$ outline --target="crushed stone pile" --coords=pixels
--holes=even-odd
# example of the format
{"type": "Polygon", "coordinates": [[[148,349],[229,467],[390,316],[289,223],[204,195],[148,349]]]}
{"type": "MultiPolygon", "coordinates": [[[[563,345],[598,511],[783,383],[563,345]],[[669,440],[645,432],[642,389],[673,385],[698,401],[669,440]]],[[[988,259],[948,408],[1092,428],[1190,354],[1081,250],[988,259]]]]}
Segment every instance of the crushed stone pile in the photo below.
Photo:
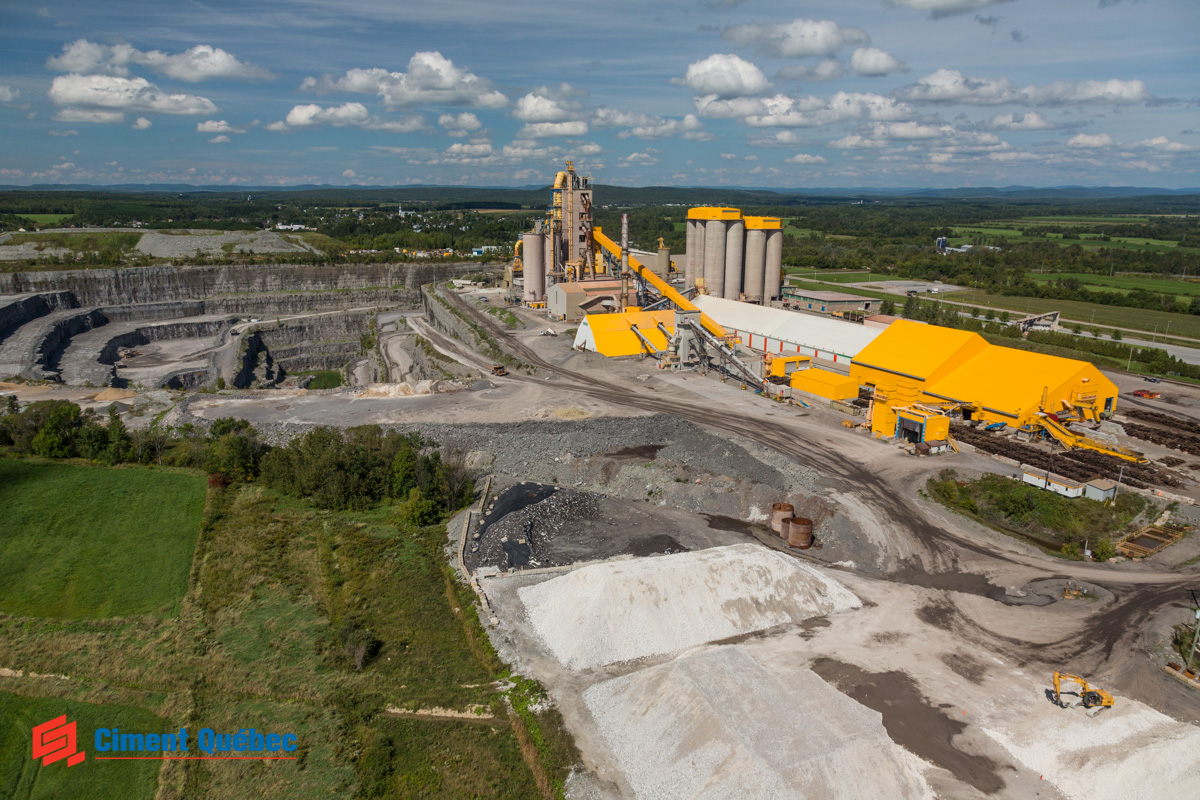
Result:
{"type": "Polygon", "coordinates": [[[844,695],[806,668],[782,677],[762,667],[741,645],[709,648],[591,686],[583,697],[604,739],[639,798],[809,798],[924,798],[932,795],[921,773],[920,761],[890,741],[879,714],[844,695]]]}
{"type": "Polygon", "coordinates": [[[370,384],[355,396],[362,398],[383,398],[406,397],[462,391],[466,387],[459,382],[443,380],[422,380],[414,382],[370,384]]]}
{"type": "Polygon", "coordinates": [[[595,519],[599,514],[601,496],[591,493],[559,488],[545,499],[505,515],[483,531],[472,563],[506,568],[509,564],[503,548],[504,540],[515,541],[523,539],[532,547],[532,566],[558,566],[570,562],[570,558],[554,559],[551,544],[561,537],[570,537],[577,529],[581,521],[595,519]]]}
{"type": "Polygon", "coordinates": [[[532,627],[563,666],[578,670],[646,657],[680,652],[689,647],[862,606],[855,594],[816,568],[756,544],[741,544],[686,553],[591,565],[538,584],[518,590],[532,627]]]}
{"type": "Polygon", "coordinates": [[[1070,800],[1129,800],[1154,797],[1200,797],[1200,728],[1175,720],[1139,702],[1118,696],[1114,706],[1089,719],[1082,708],[1064,710],[1046,699],[1044,686],[1038,688],[1030,703],[1011,723],[1002,727],[985,726],[984,732],[1028,768],[1037,772],[1070,800]]]}

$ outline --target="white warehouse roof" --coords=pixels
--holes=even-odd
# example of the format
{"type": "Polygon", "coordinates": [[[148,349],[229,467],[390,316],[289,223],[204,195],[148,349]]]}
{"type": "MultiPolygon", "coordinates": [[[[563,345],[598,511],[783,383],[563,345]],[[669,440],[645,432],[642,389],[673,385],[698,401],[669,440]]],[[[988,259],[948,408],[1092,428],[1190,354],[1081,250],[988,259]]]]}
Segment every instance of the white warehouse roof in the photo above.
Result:
{"type": "MultiPolygon", "coordinates": [[[[870,327],[833,318],[800,313],[705,295],[699,295],[691,301],[707,315],[732,333],[753,334],[755,338],[763,337],[806,349],[819,350],[849,359],[855,356],[885,329],[870,327]]],[[[754,347],[765,349],[756,342],[754,347]]]]}

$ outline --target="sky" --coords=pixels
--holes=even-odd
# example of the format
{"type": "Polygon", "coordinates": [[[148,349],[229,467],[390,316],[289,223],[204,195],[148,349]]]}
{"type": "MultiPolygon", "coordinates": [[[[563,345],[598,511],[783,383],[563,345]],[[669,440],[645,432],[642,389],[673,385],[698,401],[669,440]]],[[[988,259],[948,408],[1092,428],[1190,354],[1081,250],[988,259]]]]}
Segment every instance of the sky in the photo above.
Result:
{"type": "Polygon", "coordinates": [[[0,184],[413,185],[519,186],[545,184],[568,158],[599,184],[807,188],[1109,185],[1200,187],[1200,0],[611,0],[436,0],[321,0],[6,3],[0,27],[0,184]]]}

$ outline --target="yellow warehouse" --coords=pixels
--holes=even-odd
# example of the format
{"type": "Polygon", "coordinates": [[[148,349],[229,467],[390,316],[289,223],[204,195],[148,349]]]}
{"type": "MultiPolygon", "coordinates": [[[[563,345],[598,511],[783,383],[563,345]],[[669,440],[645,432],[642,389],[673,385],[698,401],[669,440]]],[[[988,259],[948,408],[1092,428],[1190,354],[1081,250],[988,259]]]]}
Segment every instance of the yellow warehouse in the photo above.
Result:
{"type": "Polygon", "coordinates": [[[850,374],[859,384],[876,389],[871,430],[882,436],[900,436],[903,430],[914,430],[915,420],[911,415],[902,421],[896,410],[919,404],[930,406],[961,406],[964,419],[1003,423],[1022,428],[1044,413],[1074,413],[1083,418],[1095,420],[1114,412],[1118,391],[1115,385],[1088,362],[1039,354],[990,344],[978,334],[898,319],[853,359],[850,374]]]}
{"type": "Polygon", "coordinates": [[[607,357],[618,357],[651,354],[668,349],[668,337],[657,327],[660,322],[672,335],[674,331],[674,312],[670,310],[642,311],[635,308],[623,313],[589,314],[582,321],[577,331],[574,343],[575,348],[597,352],[607,357]],[[635,328],[645,339],[639,338],[635,328]]]}

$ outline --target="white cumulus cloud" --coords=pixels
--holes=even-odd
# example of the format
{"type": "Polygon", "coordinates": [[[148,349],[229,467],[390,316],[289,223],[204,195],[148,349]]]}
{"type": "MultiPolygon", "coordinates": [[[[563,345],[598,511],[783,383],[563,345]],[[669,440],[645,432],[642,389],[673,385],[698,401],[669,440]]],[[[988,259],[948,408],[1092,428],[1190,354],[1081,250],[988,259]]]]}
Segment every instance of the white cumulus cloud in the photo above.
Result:
{"type": "Polygon", "coordinates": [[[463,112],[458,114],[444,114],[438,117],[438,124],[447,131],[449,136],[460,137],[465,137],[471,132],[481,129],[482,124],[476,115],[470,112],[463,112]]]}
{"type": "Polygon", "coordinates": [[[1171,141],[1166,136],[1159,136],[1139,142],[1139,146],[1157,150],[1161,152],[1189,152],[1197,149],[1197,147],[1192,145],[1171,141]]]}
{"type": "Polygon", "coordinates": [[[1079,134],[1068,140],[1067,145],[1069,147],[1079,149],[1096,149],[1108,147],[1113,145],[1113,140],[1108,134],[1104,133],[1098,134],[1079,134]]]}
{"type": "Polygon", "coordinates": [[[830,147],[843,150],[866,149],[874,149],[883,148],[889,146],[887,141],[876,139],[871,139],[858,134],[851,134],[830,142],[830,147]]]}
{"type": "Polygon", "coordinates": [[[280,132],[289,130],[328,126],[339,127],[354,127],[387,132],[412,132],[426,129],[424,118],[418,115],[398,120],[386,120],[373,116],[363,104],[355,102],[348,102],[338,106],[323,107],[317,104],[303,104],[294,106],[288,113],[284,120],[266,125],[267,130],[280,132]]]}
{"type": "Polygon", "coordinates": [[[144,66],[165,76],[188,82],[197,82],[214,78],[267,79],[275,77],[266,70],[239,59],[225,50],[207,45],[197,45],[183,52],[170,54],[158,50],[142,51],[127,44],[106,45],[82,39],[63,45],[63,53],[47,59],[47,67],[56,71],[70,73],[95,73],[125,77],[130,74],[129,65],[144,66]]]}
{"type": "Polygon", "coordinates": [[[753,127],[819,127],[851,120],[891,121],[904,119],[913,116],[910,108],[892,98],[870,93],[856,93],[838,92],[830,98],[807,97],[798,100],[782,97],[773,98],[778,102],[766,113],[747,116],[744,121],[753,127]]]}
{"type": "Polygon", "coordinates": [[[190,115],[210,113],[217,110],[216,105],[207,98],[196,95],[167,93],[142,78],[126,78],[114,76],[69,74],[54,77],[48,95],[52,102],[63,109],[78,108],[107,109],[132,112],[190,115]]]}
{"type": "Polygon", "coordinates": [[[327,74],[318,78],[308,77],[300,84],[303,90],[321,93],[342,92],[376,94],[390,107],[426,104],[459,105],[492,108],[499,108],[508,104],[508,98],[493,88],[489,82],[473,73],[460,68],[437,51],[416,52],[410,59],[405,72],[391,72],[382,68],[352,69],[339,77],[327,74]]]}
{"type": "Polygon", "coordinates": [[[152,127],[152,122],[148,119],[144,117],[138,117],[131,127],[133,130],[144,130],[152,127]]]}
{"type": "Polygon", "coordinates": [[[875,47],[862,47],[854,50],[851,56],[850,65],[852,70],[860,76],[876,77],[898,72],[907,71],[907,66],[902,62],[886,51],[875,47]]]}
{"type": "Polygon", "coordinates": [[[1152,99],[1141,80],[1060,81],[1042,86],[1018,87],[1007,78],[993,79],[970,78],[955,70],[940,69],[897,91],[896,95],[902,99],[914,102],[957,103],[976,105],[994,105],[1016,103],[1037,106],[1057,106],[1103,104],[1126,104],[1146,101],[1152,99]]]}
{"type": "Polygon", "coordinates": [[[201,133],[242,134],[246,132],[246,129],[234,127],[224,120],[209,120],[197,123],[196,131],[201,133]]]}
{"type": "Polygon", "coordinates": [[[821,164],[826,163],[826,158],[809,154],[799,153],[784,160],[788,163],[797,164],[821,164]]]}
{"type": "Polygon", "coordinates": [[[1040,113],[1031,111],[1022,113],[999,114],[991,118],[988,123],[989,127],[999,130],[1025,131],[1030,130],[1046,130],[1055,129],[1055,125],[1047,120],[1040,113]]]}
{"type": "Polygon", "coordinates": [[[230,137],[225,135],[219,135],[208,140],[209,143],[227,143],[231,141],[230,137]]]}
{"type": "Polygon", "coordinates": [[[906,7],[921,11],[928,11],[934,18],[938,18],[955,14],[979,10],[983,8],[1011,0],[888,0],[891,5],[906,7]]]}
{"type": "Polygon", "coordinates": [[[534,139],[567,136],[582,136],[587,134],[589,129],[586,121],[578,120],[574,121],[552,122],[539,122],[526,124],[516,135],[518,139],[534,139]]]}
{"type": "Polygon", "coordinates": [[[845,65],[836,59],[825,59],[815,66],[799,65],[791,65],[780,70],[777,74],[777,79],[784,80],[828,81],[841,77],[845,72],[845,65]]]}
{"type": "Polygon", "coordinates": [[[687,86],[701,96],[711,95],[721,99],[726,99],[751,96],[760,94],[768,89],[770,85],[762,71],[755,64],[732,54],[715,54],[689,65],[683,78],[675,81],[687,86]]]}
{"type": "Polygon", "coordinates": [[[66,108],[60,110],[54,116],[54,120],[62,122],[83,122],[105,124],[120,123],[124,121],[125,117],[121,111],[106,111],[90,109],[66,108]]]}
{"type": "Polygon", "coordinates": [[[872,139],[910,140],[931,139],[945,136],[954,133],[953,129],[947,126],[938,126],[909,121],[897,122],[879,123],[875,125],[872,139]]]}
{"type": "Polygon", "coordinates": [[[19,98],[20,94],[19,90],[7,85],[0,84],[0,102],[11,102],[19,98]]]}
{"type": "Polygon", "coordinates": [[[845,47],[870,43],[870,37],[861,29],[841,26],[832,21],[799,18],[783,25],[765,24],[747,24],[731,26],[723,31],[722,38],[740,45],[751,46],[759,51],[776,56],[791,58],[801,58],[813,56],[830,56],[845,47]]]}

